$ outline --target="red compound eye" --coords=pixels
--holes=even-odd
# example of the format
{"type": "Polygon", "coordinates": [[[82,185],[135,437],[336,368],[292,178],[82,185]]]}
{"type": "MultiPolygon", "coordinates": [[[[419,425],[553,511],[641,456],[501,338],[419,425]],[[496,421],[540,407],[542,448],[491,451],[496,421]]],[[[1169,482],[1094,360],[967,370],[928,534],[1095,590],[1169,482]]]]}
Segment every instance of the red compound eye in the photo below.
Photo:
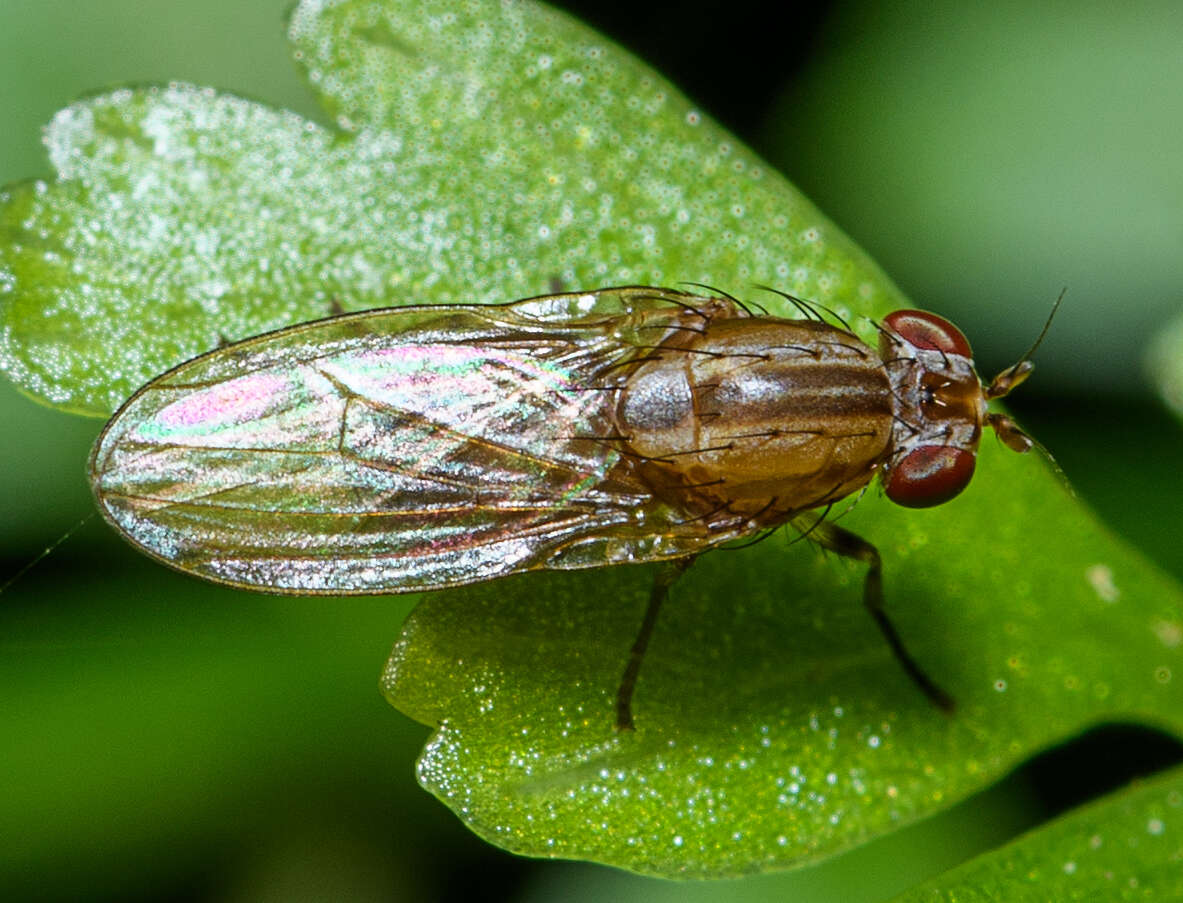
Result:
{"type": "Polygon", "coordinates": [[[905,507],[920,508],[939,505],[953,498],[964,489],[972,477],[975,465],[975,455],[964,449],[951,446],[921,446],[908,453],[891,471],[885,483],[886,494],[893,501],[905,507]]]}
{"type": "Polygon", "coordinates": [[[972,352],[969,343],[960,330],[947,320],[934,314],[918,310],[898,310],[886,316],[884,325],[906,342],[919,349],[936,350],[972,358],[972,352]]]}

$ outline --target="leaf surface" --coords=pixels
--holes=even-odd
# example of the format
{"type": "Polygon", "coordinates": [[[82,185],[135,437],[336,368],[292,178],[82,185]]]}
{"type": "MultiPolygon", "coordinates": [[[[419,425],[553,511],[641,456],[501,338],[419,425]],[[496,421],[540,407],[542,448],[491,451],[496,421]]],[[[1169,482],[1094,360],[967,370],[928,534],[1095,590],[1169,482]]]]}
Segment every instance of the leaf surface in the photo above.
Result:
{"type": "Polygon", "coordinates": [[[564,16],[533,4],[432,3],[400,8],[394,3],[304,3],[294,12],[290,30],[298,59],[340,126],[336,131],[214,90],[184,85],[114,92],[81,101],[57,114],[45,137],[58,180],[11,187],[0,196],[0,368],[26,393],[67,410],[105,416],[149,378],[218,344],[334,312],[406,304],[509,301],[554,289],[702,281],[734,288],[764,282],[846,310],[884,312],[902,301],[898,292],[853,244],[778,176],[655,75],[599,36],[564,16]]]}
{"type": "Polygon", "coordinates": [[[1182,899],[1183,895],[1183,870],[1179,866],[1183,840],[1183,773],[1177,769],[1145,783],[1137,784],[1044,826],[1002,848],[982,856],[894,899],[902,903],[973,903],[1002,900],[1018,903],[1041,901],[1182,899]]]}

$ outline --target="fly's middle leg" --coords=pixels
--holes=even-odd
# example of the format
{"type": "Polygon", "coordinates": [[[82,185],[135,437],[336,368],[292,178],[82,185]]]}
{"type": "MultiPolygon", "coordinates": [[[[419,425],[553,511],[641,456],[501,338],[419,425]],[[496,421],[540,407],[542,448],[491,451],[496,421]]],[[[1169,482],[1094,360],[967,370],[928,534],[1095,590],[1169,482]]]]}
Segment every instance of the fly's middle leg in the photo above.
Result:
{"type": "Polygon", "coordinates": [[[662,605],[668,596],[670,588],[678,578],[694,561],[694,555],[664,563],[658,573],[653,586],[640,630],[633,644],[616,696],[616,730],[621,731],[633,731],[635,727],[631,707],[631,703],[642,662],[662,605]]]}
{"type": "Polygon", "coordinates": [[[933,681],[909,653],[886,612],[882,586],[882,564],[880,554],[875,546],[849,531],[830,523],[820,523],[809,527],[808,538],[822,546],[843,556],[861,561],[868,566],[864,587],[864,604],[874,619],[900,665],[912,680],[934,705],[949,714],[955,709],[955,702],[951,696],[933,681]]]}

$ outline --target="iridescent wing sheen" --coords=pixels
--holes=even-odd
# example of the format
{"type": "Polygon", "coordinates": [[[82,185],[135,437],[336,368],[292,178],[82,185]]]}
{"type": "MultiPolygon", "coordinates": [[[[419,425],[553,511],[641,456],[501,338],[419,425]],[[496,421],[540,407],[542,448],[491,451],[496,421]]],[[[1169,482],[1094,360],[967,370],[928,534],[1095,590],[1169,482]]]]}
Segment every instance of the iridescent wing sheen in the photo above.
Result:
{"type": "Polygon", "coordinates": [[[743,316],[729,302],[653,288],[625,288],[547,296],[510,305],[413,307],[342,316],[275,332],[215,351],[188,362],[143,387],[109,422],[91,456],[91,478],[101,511],[131,542],[170,566],[216,581],[277,592],[314,593],[398,592],[472,582],[531,568],[567,568],[678,557],[730,538],[684,518],[657,501],[620,461],[610,411],[627,365],[707,304],[716,316],[743,316]]]}

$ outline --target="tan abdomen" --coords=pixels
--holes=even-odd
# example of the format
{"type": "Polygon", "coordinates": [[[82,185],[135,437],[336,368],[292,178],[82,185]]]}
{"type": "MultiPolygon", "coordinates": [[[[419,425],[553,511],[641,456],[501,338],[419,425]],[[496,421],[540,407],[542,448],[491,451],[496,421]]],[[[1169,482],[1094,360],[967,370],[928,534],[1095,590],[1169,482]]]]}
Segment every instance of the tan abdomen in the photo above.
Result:
{"type": "Polygon", "coordinates": [[[731,514],[759,515],[761,522],[780,522],[789,513],[823,505],[863,487],[888,449],[892,422],[890,386],[880,358],[872,349],[845,331],[817,322],[737,318],[711,320],[704,334],[676,333],[659,348],[657,359],[643,363],[628,377],[617,408],[617,424],[640,476],[660,498],[699,514],[725,505],[731,514]]]}

